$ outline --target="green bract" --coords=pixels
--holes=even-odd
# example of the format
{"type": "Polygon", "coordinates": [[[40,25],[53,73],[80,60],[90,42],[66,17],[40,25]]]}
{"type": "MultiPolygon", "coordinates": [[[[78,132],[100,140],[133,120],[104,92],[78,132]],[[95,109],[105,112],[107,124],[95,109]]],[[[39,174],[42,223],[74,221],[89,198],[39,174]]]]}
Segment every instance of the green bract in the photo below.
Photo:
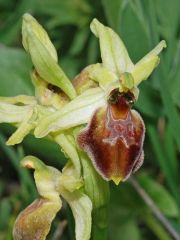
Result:
{"type": "MultiPolygon", "coordinates": [[[[12,124],[18,128],[7,141],[8,146],[21,143],[24,137],[30,133],[38,138],[47,137],[58,144],[66,155],[69,160],[61,172],[53,167],[47,166],[41,161],[35,157],[29,156],[22,160],[22,166],[34,169],[34,177],[40,198],[36,200],[19,215],[14,226],[14,239],[18,240],[23,239],[34,240],[36,233],[40,234],[38,239],[45,239],[50,229],[50,225],[56,214],[61,209],[61,196],[67,201],[71,208],[75,219],[75,230],[76,240],[89,240],[91,235],[91,225],[93,220],[93,232],[106,228],[107,222],[106,213],[106,209],[109,199],[109,192],[108,183],[101,177],[93,166],[88,155],[78,146],[77,138],[81,130],[89,125],[94,113],[99,109],[106,109],[108,105],[109,95],[113,91],[118,89],[119,94],[131,92],[137,101],[139,91],[138,86],[142,81],[147,79],[158,64],[160,60],[158,55],[166,45],[165,41],[161,41],[152,51],[135,64],[131,60],[124,44],[118,35],[111,29],[103,25],[96,19],[93,20],[90,27],[95,36],[99,38],[102,63],[98,63],[88,66],[71,82],[58,64],[58,60],[57,53],[45,30],[42,27],[31,15],[25,14],[23,17],[22,36],[24,49],[29,53],[34,67],[31,75],[35,90],[35,96],[0,97],[0,122],[6,122],[12,124]]],[[[101,120],[99,126],[101,127],[101,120]]]]}

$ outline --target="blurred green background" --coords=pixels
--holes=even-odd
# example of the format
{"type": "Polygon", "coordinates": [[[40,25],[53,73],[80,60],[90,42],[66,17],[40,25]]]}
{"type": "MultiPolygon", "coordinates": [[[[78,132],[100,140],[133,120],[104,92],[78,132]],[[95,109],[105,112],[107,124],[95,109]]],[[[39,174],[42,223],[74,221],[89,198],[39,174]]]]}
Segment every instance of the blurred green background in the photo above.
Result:
{"type": "MultiPolygon", "coordinates": [[[[33,89],[30,78],[31,62],[21,45],[21,16],[26,12],[30,13],[45,27],[59,54],[60,64],[70,78],[73,79],[76,74],[87,65],[100,61],[98,41],[89,30],[90,21],[95,17],[118,32],[125,43],[131,57],[135,63],[161,40],[166,39],[168,47],[161,55],[161,63],[150,79],[140,86],[140,97],[135,107],[141,114],[146,124],[145,161],[143,166],[135,176],[139,183],[154,201],[176,231],[180,233],[180,177],[179,173],[180,145],[180,0],[174,0],[50,0],[0,0],[0,96],[13,96],[19,94],[33,95],[33,89]]],[[[22,144],[14,147],[6,147],[5,142],[14,129],[10,125],[0,124],[0,240],[11,240],[12,228],[14,221],[21,209],[25,208],[37,195],[32,176],[30,172],[20,168],[19,161],[25,154],[33,154],[41,158],[48,164],[61,168],[65,160],[58,146],[46,140],[38,140],[29,135],[22,144]]],[[[111,199],[109,209],[109,240],[149,240],[153,239],[168,240],[173,239],[158,220],[154,217],[151,210],[147,206],[130,183],[126,182],[117,186],[111,185],[111,199]]],[[[64,204],[62,211],[58,214],[48,239],[56,240],[60,238],[60,230],[65,230],[61,240],[74,240],[72,216],[68,206],[64,204]],[[68,224],[64,228],[64,220],[68,220],[68,224]]]]}

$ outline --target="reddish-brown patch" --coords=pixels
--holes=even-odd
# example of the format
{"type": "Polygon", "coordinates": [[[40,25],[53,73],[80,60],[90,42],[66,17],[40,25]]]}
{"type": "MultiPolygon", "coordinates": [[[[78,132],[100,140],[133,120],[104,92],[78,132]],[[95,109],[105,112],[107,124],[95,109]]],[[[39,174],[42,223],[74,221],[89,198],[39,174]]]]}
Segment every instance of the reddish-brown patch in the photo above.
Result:
{"type": "Polygon", "coordinates": [[[86,129],[81,132],[78,137],[78,142],[81,148],[86,152],[93,162],[96,169],[104,178],[109,180],[113,178],[120,178],[124,180],[129,176],[134,169],[136,170],[142,163],[144,134],[145,130],[144,124],[142,119],[139,114],[135,111],[131,109],[131,104],[129,103],[130,97],[125,95],[121,94],[115,99],[116,100],[111,102],[111,98],[109,102],[108,107],[100,108],[95,112],[89,124],[86,129]]]}
{"type": "Polygon", "coordinates": [[[81,71],[79,75],[78,75],[73,79],[72,83],[75,88],[77,93],[78,93],[78,95],[85,91],[86,90],[90,88],[93,88],[98,86],[98,84],[94,81],[90,79],[89,74],[86,68],[85,69],[81,71]]]}

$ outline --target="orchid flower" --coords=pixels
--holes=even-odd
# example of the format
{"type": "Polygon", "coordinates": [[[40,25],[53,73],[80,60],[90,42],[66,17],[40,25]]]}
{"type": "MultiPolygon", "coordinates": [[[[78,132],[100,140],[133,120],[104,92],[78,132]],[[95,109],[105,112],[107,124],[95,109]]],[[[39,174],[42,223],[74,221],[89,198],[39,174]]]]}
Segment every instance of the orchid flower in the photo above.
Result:
{"type": "Polygon", "coordinates": [[[58,63],[57,53],[46,32],[38,22],[30,14],[25,14],[23,18],[22,35],[24,48],[30,56],[34,67],[31,75],[35,90],[35,96],[0,97],[0,122],[12,123],[18,128],[7,141],[8,146],[20,143],[29,132],[37,138],[47,137],[58,144],[70,160],[61,172],[51,167],[47,166],[35,157],[29,156],[22,161],[22,165],[35,170],[34,176],[40,199],[35,201],[20,214],[16,221],[14,228],[14,236],[15,240],[24,239],[35,239],[35,235],[38,231],[38,239],[45,239],[49,231],[52,220],[61,207],[60,195],[69,203],[76,221],[76,240],[90,240],[91,222],[91,213],[92,209],[100,208],[105,205],[108,198],[106,181],[113,180],[117,185],[120,181],[124,181],[141,166],[144,157],[143,148],[145,129],[143,120],[137,111],[132,109],[134,102],[138,100],[139,91],[138,87],[140,83],[148,78],[160,61],[158,55],[166,45],[165,41],[161,41],[152,51],[135,64],[131,61],[126,48],[118,35],[111,29],[105,26],[95,19],[91,23],[91,30],[99,39],[102,62],[87,66],[80,74],[70,81],[58,63]],[[85,161],[89,158],[95,168],[93,168],[85,161]],[[96,185],[96,191],[91,188],[93,180],[93,189],[96,185]],[[37,220],[39,225],[34,226],[37,220]]]}
{"type": "Polygon", "coordinates": [[[40,197],[40,198],[36,200],[24,210],[21,212],[15,222],[13,236],[15,240],[23,239],[24,240],[32,240],[36,239],[41,240],[45,239],[50,229],[51,223],[60,209],[62,205],[61,199],[59,197],[60,194],[69,204],[72,210],[75,219],[76,229],[76,239],[90,239],[91,223],[91,216],[92,204],[90,199],[80,189],[82,185],[82,180],[75,177],[76,175],[75,170],[73,166],[69,161],[61,172],[54,168],[46,165],[38,159],[32,156],[27,156],[21,161],[22,167],[30,168],[35,170],[34,175],[35,180],[36,184],[40,197]]]}
{"type": "Polygon", "coordinates": [[[145,129],[143,121],[139,114],[135,110],[131,110],[134,103],[137,100],[139,91],[138,86],[142,81],[147,79],[160,61],[158,55],[166,45],[165,41],[161,41],[155,48],[137,63],[133,64],[122,41],[116,33],[111,29],[101,24],[98,20],[94,19],[91,24],[91,30],[99,39],[102,59],[102,63],[91,65],[84,69],[73,81],[79,95],[62,108],[54,113],[46,116],[36,128],[34,133],[36,137],[43,137],[52,132],[63,131],[67,129],[86,124],[85,129],[80,132],[77,138],[77,142],[82,149],[86,152],[92,161],[96,170],[106,180],[112,180],[117,184],[122,180],[126,180],[132,172],[136,171],[142,164],[144,156],[143,150],[143,146],[145,129]]]}

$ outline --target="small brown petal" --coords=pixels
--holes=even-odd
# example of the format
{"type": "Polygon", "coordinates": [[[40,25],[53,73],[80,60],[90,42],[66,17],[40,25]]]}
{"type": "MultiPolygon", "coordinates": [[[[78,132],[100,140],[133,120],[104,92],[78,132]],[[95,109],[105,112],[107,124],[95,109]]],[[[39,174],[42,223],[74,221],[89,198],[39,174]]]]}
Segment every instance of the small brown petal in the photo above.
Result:
{"type": "Polygon", "coordinates": [[[14,225],[13,234],[14,240],[45,240],[47,235],[49,232],[52,220],[54,219],[56,214],[59,210],[60,209],[60,205],[61,204],[41,198],[36,200],[24,210],[20,213],[14,225]]]}
{"type": "Polygon", "coordinates": [[[81,132],[78,137],[78,142],[80,146],[88,155],[91,159],[94,165],[97,170],[104,178],[108,180],[113,180],[117,184],[122,180],[126,180],[132,172],[136,171],[141,165],[143,161],[143,146],[145,129],[143,121],[139,114],[135,111],[131,109],[131,105],[133,101],[133,97],[131,93],[127,93],[121,94],[122,93],[113,92],[109,99],[109,103],[107,107],[99,108],[94,114],[89,124],[86,129],[81,132]]]}

